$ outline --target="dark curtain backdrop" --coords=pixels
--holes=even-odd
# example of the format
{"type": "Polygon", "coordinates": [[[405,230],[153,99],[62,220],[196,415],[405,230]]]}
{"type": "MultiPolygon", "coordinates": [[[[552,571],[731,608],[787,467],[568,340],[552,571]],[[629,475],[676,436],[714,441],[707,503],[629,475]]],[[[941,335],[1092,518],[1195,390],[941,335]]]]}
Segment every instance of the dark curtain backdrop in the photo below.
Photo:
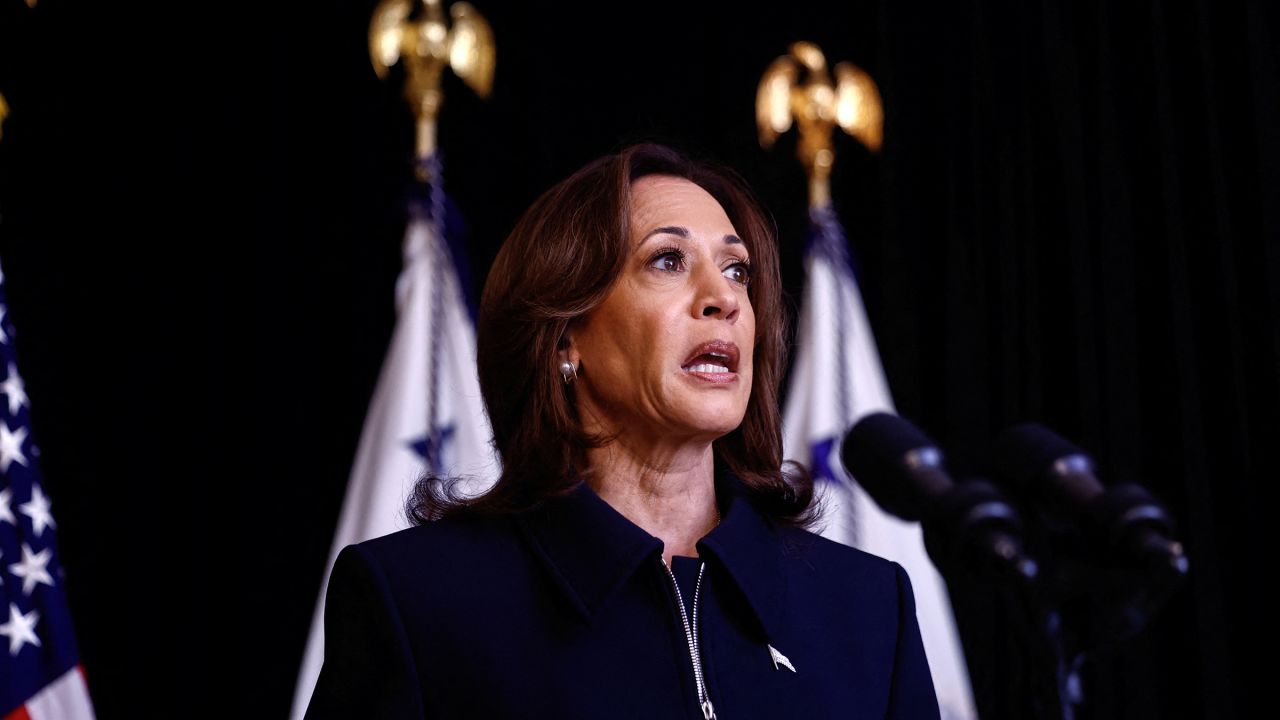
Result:
{"type": "MultiPolygon", "coordinates": [[[[804,1],[751,9],[739,4],[475,2],[493,24],[499,49],[493,97],[482,102],[450,76],[440,130],[447,187],[465,217],[475,294],[503,237],[535,196],[585,162],[633,140],[660,140],[739,169],[778,221],[792,308],[801,288],[806,189],[790,136],[768,153],[755,143],[754,86],[767,63],[800,38],[867,69],[879,82],[886,108],[885,148],[875,156],[841,136],[833,187],[898,410],[940,440],[959,473],[981,473],[992,436],[1015,421],[1039,420],[1091,451],[1104,480],[1140,482],[1171,510],[1192,563],[1190,578],[1139,635],[1097,654],[1085,668],[1083,718],[1237,718],[1262,701],[1275,614],[1259,589],[1266,569],[1264,478],[1280,438],[1280,31],[1272,4],[1256,1],[849,3],[804,1]]],[[[0,1],[0,88],[14,109],[0,142],[0,252],[18,344],[89,684],[101,718],[162,715],[274,717],[285,715],[365,410],[391,333],[413,124],[395,86],[379,82],[368,67],[365,33],[372,0],[184,8],[0,1]]],[[[951,585],[983,718],[1027,717],[1028,656],[1002,594],[961,578],[951,585]]]]}

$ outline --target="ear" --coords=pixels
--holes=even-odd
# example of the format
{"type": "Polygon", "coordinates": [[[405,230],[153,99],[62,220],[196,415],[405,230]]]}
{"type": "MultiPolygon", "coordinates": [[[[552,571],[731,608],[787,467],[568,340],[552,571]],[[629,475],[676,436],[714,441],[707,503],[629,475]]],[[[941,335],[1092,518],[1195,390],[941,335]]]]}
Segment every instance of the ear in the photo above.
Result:
{"type": "Polygon", "coordinates": [[[568,361],[576,367],[580,366],[580,354],[574,341],[574,324],[571,323],[565,330],[557,344],[558,363],[568,361]]]}

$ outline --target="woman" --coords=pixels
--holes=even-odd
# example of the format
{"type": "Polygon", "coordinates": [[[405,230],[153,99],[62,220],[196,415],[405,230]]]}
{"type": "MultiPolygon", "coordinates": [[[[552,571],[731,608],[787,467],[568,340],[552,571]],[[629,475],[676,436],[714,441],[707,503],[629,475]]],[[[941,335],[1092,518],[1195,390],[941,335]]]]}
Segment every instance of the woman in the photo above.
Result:
{"type": "Polygon", "coordinates": [[[423,479],[410,505],[413,529],[345,548],[335,563],[327,597],[325,662],[307,717],[523,717],[570,718],[939,717],[907,576],[900,566],[802,530],[811,519],[812,483],[803,472],[783,475],[777,391],[785,365],[777,252],[768,221],[739,181],[660,146],[643,145],[597,160],[544,194],[521,219],[494,261],[482,299],[478,324],[479,379],[505,470],[496,485],[480,498],[457,497],[438,478],[423,479]]]}

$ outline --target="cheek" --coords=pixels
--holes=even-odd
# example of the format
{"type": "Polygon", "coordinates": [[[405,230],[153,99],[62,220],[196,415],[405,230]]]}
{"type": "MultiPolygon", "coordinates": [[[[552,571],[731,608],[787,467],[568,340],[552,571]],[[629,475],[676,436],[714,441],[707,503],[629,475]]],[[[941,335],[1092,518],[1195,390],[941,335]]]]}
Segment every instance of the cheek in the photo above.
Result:
{"type": "Polygon", "coordinates": [[[630,385],[654,379],[654,375],[670,365],[670,354],[679,343],[671,321],[660,313],[645,308],[632,306],[627,313],[604,313],[595,318],[592,342],[583,348],[585,362],[592,363],[614,381],[625,381],[630,385]]]}

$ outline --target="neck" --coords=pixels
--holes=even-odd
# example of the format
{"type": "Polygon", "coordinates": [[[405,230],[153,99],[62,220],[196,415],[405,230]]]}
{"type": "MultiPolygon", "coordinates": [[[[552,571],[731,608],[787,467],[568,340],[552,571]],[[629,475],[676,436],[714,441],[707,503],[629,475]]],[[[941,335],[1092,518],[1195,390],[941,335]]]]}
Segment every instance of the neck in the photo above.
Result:
{"type": "Polygon", "coordinates": [[[621,437],[604,446],[588,451],[589,483],[599,496],[632,522],[663,542],[663,560],[669,566],[673,555],[697,556],[696,543],[719,523],[715,497],[713,452],[710,444],[657,453],[628,446],[621,437]]]}

